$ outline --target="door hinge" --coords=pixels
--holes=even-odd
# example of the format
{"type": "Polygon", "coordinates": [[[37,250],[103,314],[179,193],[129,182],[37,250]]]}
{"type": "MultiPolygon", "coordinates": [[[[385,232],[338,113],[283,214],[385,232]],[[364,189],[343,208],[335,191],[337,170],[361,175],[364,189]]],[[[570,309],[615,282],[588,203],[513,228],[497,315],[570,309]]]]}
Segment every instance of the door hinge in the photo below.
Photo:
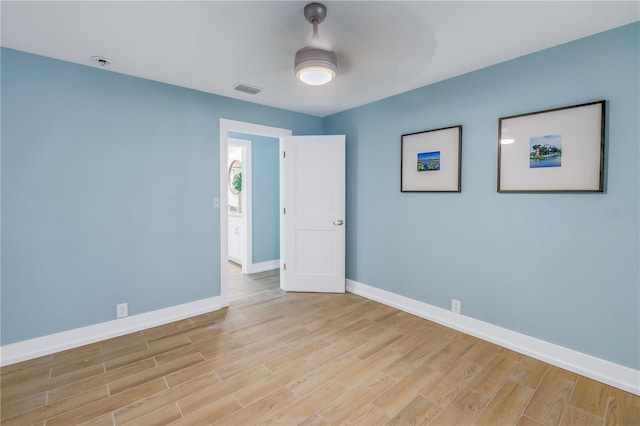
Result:
{"type": "Polygon", "coordinates": [[[283,270],[286,271],[286,263],[284,263],[283,266],[283,270]]]}
{"type": "Polygon", "coordinates": [[[286,208],[287,207],[283,208],[283,214],[287,215],[286,214],[286,208]]]}
{"type": "Polygon", "coordinates": [[[283,151],[283,158],[286,158],[286,151],[283,151]]]}

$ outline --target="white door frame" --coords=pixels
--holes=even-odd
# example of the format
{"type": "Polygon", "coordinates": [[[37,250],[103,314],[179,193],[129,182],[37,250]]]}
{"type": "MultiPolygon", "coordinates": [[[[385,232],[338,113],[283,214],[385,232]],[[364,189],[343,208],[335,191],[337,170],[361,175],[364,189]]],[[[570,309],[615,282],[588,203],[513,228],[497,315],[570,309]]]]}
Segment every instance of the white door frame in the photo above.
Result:
{"type": "MultiPolygon", "coordinates": [[[[219,143],[220,148],[219,161],[220,176],[219,177],[220,184],[219,189],[220,255],[220,294],[222,306],[229,306],[228,269],[228,225],[227,166],[227,141],[229,132],[233,132],[265,136],[279,139],[280,149],[280,153],[282,150],[282,137],[288,136],[292,136],[292,130],[267,126],[251,123],[220,118],[219,125],[220,130],[219,143]]],[[[283,182],[280,178],[280,193],[282,199],[283,189],[283,182]]],[[[283,216],[280,210],[280,222],[282,227],[283,216]]],[[[247,219],[246,224],[246,228],[252,225],[247,219]]],[[[281,240],[281,253],[282,251],[282,238],[281,240]]],[[[245,228],[245,233],[249,230],[245,228]]],[[[249,259],[245,258],[245,263],[249,259]]]]}

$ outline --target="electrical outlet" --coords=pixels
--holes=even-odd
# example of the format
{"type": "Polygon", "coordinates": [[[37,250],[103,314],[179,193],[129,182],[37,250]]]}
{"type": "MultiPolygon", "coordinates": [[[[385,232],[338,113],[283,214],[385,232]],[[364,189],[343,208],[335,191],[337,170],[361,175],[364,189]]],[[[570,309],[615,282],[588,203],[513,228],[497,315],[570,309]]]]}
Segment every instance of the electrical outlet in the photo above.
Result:
{"type": "Polygon", "coordinates": [[[117,318],[121,318],[129,316],[128,315],[128,303],[117,304],[117,318]]]}
{"type": "Polygon", "coordinates": [[[452,306],[451,308],[452,312],[456,313],[457,314],[461,314],[461,303],[459,300],[453,299],[452,300],[452,306]]]}

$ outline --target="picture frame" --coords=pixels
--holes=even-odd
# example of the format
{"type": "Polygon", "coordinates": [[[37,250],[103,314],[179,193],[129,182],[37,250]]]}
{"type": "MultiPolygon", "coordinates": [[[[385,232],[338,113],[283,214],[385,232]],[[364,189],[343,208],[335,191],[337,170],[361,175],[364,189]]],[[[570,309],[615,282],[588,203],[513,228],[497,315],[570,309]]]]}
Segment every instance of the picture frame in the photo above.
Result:
{"type": "Polygon", "coordinates": [[[603,192],[605,143],[605,118],[606,100],[587,103],[499,118],[497,191],[501,193],[516,192],[603,192]]]}
{"type": "Polygon", "coordinates": [[[461,157],[462,125],[448,127],[401,135],[401,192],[461,192],[461,157]]]}

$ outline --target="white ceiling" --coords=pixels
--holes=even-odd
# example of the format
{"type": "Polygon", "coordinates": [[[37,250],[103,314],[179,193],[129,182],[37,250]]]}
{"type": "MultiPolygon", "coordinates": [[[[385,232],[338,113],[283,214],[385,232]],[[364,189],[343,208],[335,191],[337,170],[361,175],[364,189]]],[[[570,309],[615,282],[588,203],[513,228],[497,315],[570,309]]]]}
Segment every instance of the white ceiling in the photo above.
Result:
{"type": "Polygon", "coordinates": [[[327,1],[327,18],[319,27],[319,35],[339,56],[338,78],[324,87],[307,86],[296,80],[293,71],[293,55],[310,40],[311,26],[304,18],[303,9],[308,1],[205,1],[47,2],[1,1],[1,44],[6,47],[91,66],[90,56],[105,56],[114,62],[107,70],[318,116],[325,116],[546,48],[640,20],[640,1],[617,1],[526,2],[394,1],[327,1]],[[233,90],[237,82],[261,88],[262,92],[253,96],[233,90]]]}

